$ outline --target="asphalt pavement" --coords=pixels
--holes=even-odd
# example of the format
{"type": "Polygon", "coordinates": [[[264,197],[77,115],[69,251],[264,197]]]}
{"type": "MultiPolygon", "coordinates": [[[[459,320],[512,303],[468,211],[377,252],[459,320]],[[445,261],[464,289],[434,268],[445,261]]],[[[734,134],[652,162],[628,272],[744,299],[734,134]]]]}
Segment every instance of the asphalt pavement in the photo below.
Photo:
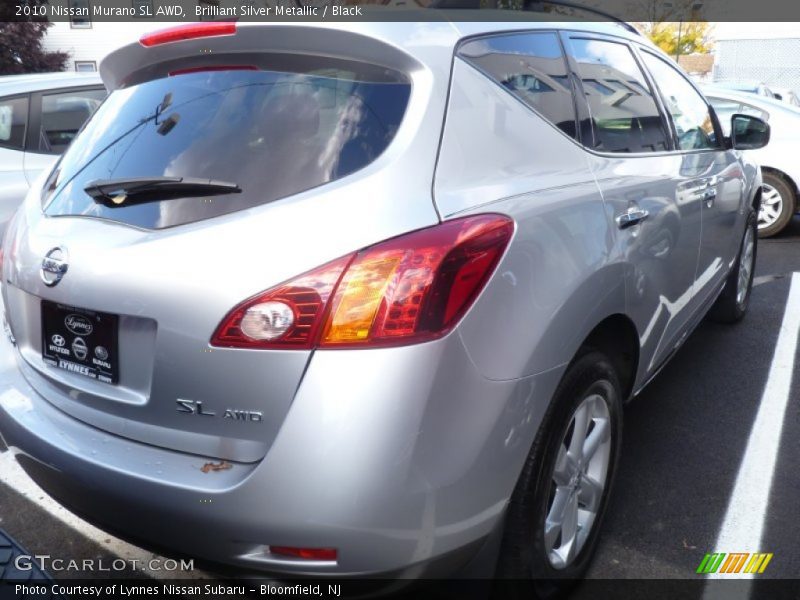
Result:
{"type": "MultiPolygon", "coordinates": [[[[800,576],[800,547],[798,540],[800,437],[800,378],[793,362],[794,379],[781,427],[759,431],[759,440],[768,440],[770,433],[779,437],[771,485],[766,485],[767,510],[750,515],[763,529],[761,549],[715,547],[726,521],[732,496],[770,375],[777,341],[784,317],[793,272],[800,272],[800,217],[796,217],[785,233],[774,239],[760,241],[754,290],[748,315],[738,325],[728,326],[703,322],[665,369],[626,409],[622,458],[598,550],[589,574],[591,578],[627,579],[632,578],[697,578],[696,571],[706,552],[760,551],[774,553],[763,578],[792,578],[800,576]]],[[[32,553],[77,560],[102,559],[109,563],[118,557],[144,559],[156,556],[97,530],[56,505],[20,471],[13,472],[9,454],[0,452],[0,468],[6,475],[0,482],[0,526],[32,553]]],[[[92,576],[163,577],[163,573],[128,570],[92,576]]],[[[168,576],[206,577],[202,571],[168,576]]],[[[62,572],[58,578],[81,577],[81,573],[62,572]]]]}
{"type": "Polygon", "coordinates": [[[716,548],[717,541],[767,382],[787,301],[793,271],[800,272],[800,217],[796,217],[788,229],[776,238],[759,241],[756,277],[748,315],[737,325],[720,325],[705,320],[656,379],[626,408],[621,462],[597,554],[588,576],[595,578],[696,578],[696,571],[707,552],[767,552],[775,554],[761,578],[800,578],[800,545],[798,541],[800,474],[795,466],[800,462],[800,370],[793,365],[794,380],[786,409],[766,515],[755,510],[751,517],[764,522],[761,548],[716,548]]]}

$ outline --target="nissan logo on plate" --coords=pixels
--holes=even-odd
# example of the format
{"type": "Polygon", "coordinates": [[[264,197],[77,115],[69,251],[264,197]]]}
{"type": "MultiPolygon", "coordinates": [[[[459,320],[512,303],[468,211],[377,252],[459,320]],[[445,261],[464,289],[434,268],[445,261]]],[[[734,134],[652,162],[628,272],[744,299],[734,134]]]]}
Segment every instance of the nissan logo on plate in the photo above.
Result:
{"type": "Polygon", "coordinates": [[[74,314],[69,314],[64,321],[66,328],[73,333],[77,335],[90,335],[93,330],[93,326],[90,320],[82,315],[74,314]]]}
{"type": "Polygon", "coordinates": [[[74,354],[77,359],[81,360],[85,360],[87,356],[88,352],[88,348],[85,342],[82,338],[78,337],[73,340],[71,347],[74,354]]]}
{"type": "Polygon", "coordinates": [[[56,247],[48,251],[42,261],[40,275],[43,282],[48,286],[55,286],[63,277],[68,269],[68,257],[67,250],[63,247],[56,247]]]}

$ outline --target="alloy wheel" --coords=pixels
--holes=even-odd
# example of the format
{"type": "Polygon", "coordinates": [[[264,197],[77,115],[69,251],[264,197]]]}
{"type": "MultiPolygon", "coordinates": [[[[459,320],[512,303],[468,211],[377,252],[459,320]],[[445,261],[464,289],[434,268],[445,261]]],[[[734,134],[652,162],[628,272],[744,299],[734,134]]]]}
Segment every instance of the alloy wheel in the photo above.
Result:
{"type": "Polygon", "coordinates": [[[761,203],[758,215],[758,228],[763,229],[772,225],[778,220],[783,210],[783,199],[779,191],[774,187],[765,183],[762,186],[762,196],[761,203]]]}
{"type": "Polygon", "coordinates": [[[554,569],[563,569],[570,565],[586,543],[599,511],[608,476],[611,451],[611,421],[608,403],[599,393],[593,393],[585,398],[575,410],[560,443],[552,479],[550,495],[544,526],[544,542],[549,561],[554,569]]]}

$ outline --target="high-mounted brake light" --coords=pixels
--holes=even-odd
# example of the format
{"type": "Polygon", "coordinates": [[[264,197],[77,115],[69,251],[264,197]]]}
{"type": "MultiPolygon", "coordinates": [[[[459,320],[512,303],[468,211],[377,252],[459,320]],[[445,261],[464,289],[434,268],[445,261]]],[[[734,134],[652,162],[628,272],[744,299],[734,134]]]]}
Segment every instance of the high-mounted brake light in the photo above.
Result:
{"type": "Polygon", "coordinates": [[[502,215],[482,215],[453,220],[389,240],[328,264],[250,299],[236,307],[221,323],[211,340],[213,346],[251,348],[272,348],[355,347],[410,344],[438,338],[450,331],[471,305],[494,271],[513,233],[513,220],[502,215]]]}
{"type": "Polygon", "coordinates": [[[194,39],[231,35],[236,33],[236,22],[207,22],[205,23],[190,23],[145,34],[140,39],[140,44],[146,47],[151,47],[169,43],[194,39]]]}
{"type": "Polygon", "coordinates": [[[337,550],[333,548],[300,548],[280,546],[270,546],[269,550],[271,554],[307,560],[329,561],[333,561],[337,560],[337,550]]]}
{"type": "Polygon", "coordinates": [[[193,74],[203,72],[241,71],[257,71],[260,69],[256,66],[250,65],[210,65],[206,66],[201,66],[179,69],[171,71],[167,75],[171,77],[186,74],[193,74]]]}

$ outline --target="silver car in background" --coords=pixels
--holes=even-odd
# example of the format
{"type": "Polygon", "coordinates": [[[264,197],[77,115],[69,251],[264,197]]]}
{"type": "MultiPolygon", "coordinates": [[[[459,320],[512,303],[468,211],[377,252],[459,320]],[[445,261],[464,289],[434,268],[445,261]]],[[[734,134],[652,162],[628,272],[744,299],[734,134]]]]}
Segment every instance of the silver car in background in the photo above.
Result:
{"type": "Polygon", "coordinates": [[[112,93],[57,165],[31,191],[3,243],[2,280],[8,336],[0,369],[0,432],[22,467],[62,504],[111,531],[145,544],[245,568],[292,574],[417,577],[488,564],[504,577],[544,579],[579,577],[589,565],[620,453],[622,406],[652,379],[709,310],[719,321],[736,322],[747,310],[756,251],[755,216],[761,194],[760,169],[740,152],[768,142],[769,126],[753,116],[735,115],[732,137],[726,138],[702,95],[670,59],[630,29],[613,23],[555,22],[529,23],[194,24],[152,34],[109,55],[100,70],[112,93]]]}
{"type": "Polygon", "coordinates": [[[43,170],[50,169],[57,158],[67,147],[78,131],[107,95],[98,74],[46,73],[43,74],[0,76],[0,240],[11,216],[24,199],[32,183],[43,170]]]}
{"type": "Polygon", "coordinates": [[[800,109],[779,100],[741,92],[735,92],[714,86],[702,86],[703,91],[714,108],[727,134],[730,129],[730,117],[736,113],[754,115],[770,123],[772,133],[770,143],[765,147],[747,152],[748,156],[761,166],[764,190],[758,218],[758,228],[760,237],[769,237],[780,233],[789,223],[798,210],[798,185],[800,181],[800,109]]]}

